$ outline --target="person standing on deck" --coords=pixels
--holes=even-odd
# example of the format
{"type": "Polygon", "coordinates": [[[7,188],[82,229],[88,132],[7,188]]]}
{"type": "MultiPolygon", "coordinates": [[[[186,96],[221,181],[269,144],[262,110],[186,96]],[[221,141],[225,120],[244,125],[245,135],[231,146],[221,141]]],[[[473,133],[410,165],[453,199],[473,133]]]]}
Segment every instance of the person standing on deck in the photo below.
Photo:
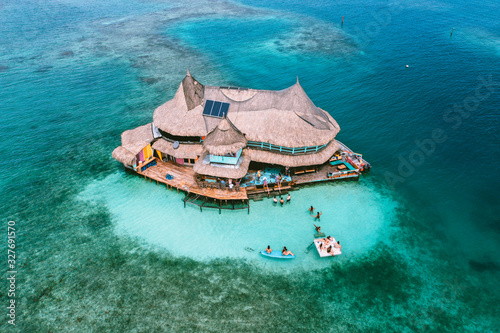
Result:
{"type": "Polygon", "coordinates": [[[259,171],[258,169],[257,176],[257,182],[260,181],[261,173],[260,169],[259,171]]]}

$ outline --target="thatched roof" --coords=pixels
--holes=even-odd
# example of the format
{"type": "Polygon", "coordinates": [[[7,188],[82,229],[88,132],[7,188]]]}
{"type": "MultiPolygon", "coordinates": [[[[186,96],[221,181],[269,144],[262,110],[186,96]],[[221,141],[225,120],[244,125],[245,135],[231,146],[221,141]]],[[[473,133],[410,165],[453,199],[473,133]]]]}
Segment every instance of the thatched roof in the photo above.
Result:
{"type": "Polygon", "coordinates": [[[236,153],[247,145],[247,141],[242,133],[225,117],[224,117],[214,129],[209,133],[208,133],[203,142],[203,146],[209,153],[222,156],[229,153],[236,153]]]}
{"type": "Polygon", "coordinates": [[[146,146],[153,140],[153,135],[152,130],[151,123],[145,125],[137,127],[137,128],[123,132],[121,136],[122,146],[133,154],[137,154],[146,146]]]}
{"type": "Polygon", "coordinates": [[[202,154],[203,150],[202,144],[185,144],[183,143],[179,144],[178,148],[174,149],[173,146],[173,142],[162,139],[158,139],[152,146],[152,148],[159,151],[164,154],[168,154],[177,158],[184,158],[195,159],[202,154]]]}
{"type": "Polygon", "coordinates": [[[299,82],[288,88],[279,91],[244,89],[234,89],[225,87],[203,86],[188,74],[181,84],[174,98],[156,109],[154,113],[154,122],[157,127],[173,135],[184,136],[206,136],[216,125],[212,117],[202,115],[204,106],[207,100],[211,100],[229,103],[228,119],[243,133],[249,141],[267,142],[276,145],[290,147],[297,147],[323,145],[334,139],[340,128],[336,121],[325,111],[315,106],[304,91],[299,82]],[[203,99],[199,98],[199,93],[203,93],[203,99]],[[200,101],[198,106],[192,106],[200,101]]]}
{"type": "Polygon", "coordinates": [[[186,102],[187,110],[191,110],[203,102],[203,86],[197,81],[193,78],[188,70],[186,76],[182,82],[182,87],[186,102]]]}
{"type": "Polygon", "coordinates": [[[270,164],[276,164],[291,167],[296,167],[322,164],[329,160],[338,149],[338,143],[334,139],[328,146],[318,153],[301,155],[285,155],[274,152],[247,148],[243,152],[250,157],[252,161],[270,164]]]}
{"type": "Polygon", "coordinates": [[[218,164],[216,165],[209,163],[209,159],[208,154],[205,154],[199,158],[194,165],[193,169],[196,173],[204,175],[208,175],[217,177],[237,179],[244,177],[248,171],[248,168],[251,160],[249,156],[242,154],[240,158],[240,163],[235,166],[233,165],[228,165],[218,164]]]}
{"type": "Polygon", "coordinates": [[[153,117],[153,121],[156,127],[173,135],[186,136],[205,136],[208,132],[205,126],[204,119],[202,114],[203,108],[201,105],[203,101],[199,94],[203,95],[204,87],[189,74],[188,74],[181,83],[173,99],[158,107],[155,111],[153,117]]]}
{"type": "Polygon", "coordinates": [[[122,163],[130,166],[134,164],[135,158],[137,156],[126,149],[122,146],[118,146],[120,147],[115,148],[112,153],[112,157],[122,163]]]}
{"type": "Polygon", "coordinates": [[[136,155],[153,140],[153,135],[152,130],[151,123],[145,125],[137,127],[137,128],[123,132],[121,136],[122,145],[118,147],[113,151],[112,156],[117,160],[125,164],[130,166],[134,164],[135,158],[136,155]]]}

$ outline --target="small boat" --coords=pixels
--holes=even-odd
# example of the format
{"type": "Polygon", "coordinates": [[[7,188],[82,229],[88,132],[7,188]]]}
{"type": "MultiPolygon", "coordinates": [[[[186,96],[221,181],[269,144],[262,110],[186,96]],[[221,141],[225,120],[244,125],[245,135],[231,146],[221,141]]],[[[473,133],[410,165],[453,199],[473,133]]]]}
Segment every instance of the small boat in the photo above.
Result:
{"type": "Polygon", "coordinates": [[[295,257],[295,255],[290,255],[284,256],[281,251],[272,251],[271,253],[267,253],[264,249],[263,251],[260,251],[261,255],[272,258],[283,259],[294,259],[295,257]]]}

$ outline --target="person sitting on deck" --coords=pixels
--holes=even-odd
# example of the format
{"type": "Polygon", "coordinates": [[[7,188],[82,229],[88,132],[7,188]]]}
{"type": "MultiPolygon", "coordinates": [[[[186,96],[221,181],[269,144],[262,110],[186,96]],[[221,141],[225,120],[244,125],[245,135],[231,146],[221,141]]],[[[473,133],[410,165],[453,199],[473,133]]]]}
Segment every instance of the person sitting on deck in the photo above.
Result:
{"type": "Polygon", "coordinates": [[[334,252],[333,251],[331,244],[327,249],[327,253],[333,255],[331,256],[335,256],[334,252]]]}
{"type": "Polygon", "coordinates": [[[271,250],[270,246],[269,244],[265,251],[269,254],[272,252],[272,248],[271,250]]]}
{"type": "Polygon", "coordinates": [[[321,227],[319,226],[315,226],[317,225],[313,224],[315,228],[315,231],[318,233],[322,232],[321,231],[321,227]]]}
{"type": "Polygon", "coordinates": [[[315,220],[320,220],[320,216],[322,215],[322,212],[318,212],[317,215],[314,216],[315,215],[310,215],[312,216],[316,217],[315,218],[315,220]]]}
{"type": "Polygon", "coordinates": [[[291,251],[287,250],[286,246],[285,246],[282,251],[282,255],[285,256],[291,255],[294,256],[294,255],[291,251]]]}
{"type": "Polygon", "coordinates": [[[311,206],[308,210],[312,213],[313,213],[315,208],[311,205],[311,206]]]}
{"type": "Polygon", "coordinates": [[[273,200],[273,204],[275,204],[275,206],[278,202],[278,200],[276,196],[274,196],[273,200]]]}
{"type": "Polygon", "coordinates": [[[281,196],[280,199],[280,203],[282,207],[284,203],[284,200],[281,196]]]}
{"type": "Polygon", "coordinates": [[[319,249],[320,251],[323,250],[323,243],[320,243],[319,245],[319,249]]]}
{"type": "Polygon", "coordinates": [[[287,196],[286,202],[289,203],[290,203],[291,199],[291,195],[289,193],[287,196]]]}
{"type": "Polygon", "coordinates": [[[337,243],[334,242],[334,247],[339,249],[340,250],[341,250],[341,246],[339,241],[335,242],[337,243]]]}

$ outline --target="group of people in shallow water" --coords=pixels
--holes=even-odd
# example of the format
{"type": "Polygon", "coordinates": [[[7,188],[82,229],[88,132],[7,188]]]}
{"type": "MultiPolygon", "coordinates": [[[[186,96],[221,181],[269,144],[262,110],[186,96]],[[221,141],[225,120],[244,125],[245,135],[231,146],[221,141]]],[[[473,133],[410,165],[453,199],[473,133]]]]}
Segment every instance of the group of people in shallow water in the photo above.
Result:
{"type": "MultiPolygon", "coordinates": [[[[285,202],[285,200],[280,195],[280,199],[279,201],[281,206],[283,206],[285,202]]],[[[288,193],[286,200],[286,203],[290,203],[291,201],[291,195],[288,193]]],[[[276,205],[277,205],[278,201],[277,197],[275,195],[273,199],[273,204],[276,205]]]]}
{"type": "MultiPolygon", "coordinates": [[[[284,246],[282,250],[282,255],[285,256],[291,255],[294,256],[294,254],[285,247],[287,246],[284,246]]],[[[272,250],[269,244],[265,251],[269,254],[273,251],[272,250]]]]}

